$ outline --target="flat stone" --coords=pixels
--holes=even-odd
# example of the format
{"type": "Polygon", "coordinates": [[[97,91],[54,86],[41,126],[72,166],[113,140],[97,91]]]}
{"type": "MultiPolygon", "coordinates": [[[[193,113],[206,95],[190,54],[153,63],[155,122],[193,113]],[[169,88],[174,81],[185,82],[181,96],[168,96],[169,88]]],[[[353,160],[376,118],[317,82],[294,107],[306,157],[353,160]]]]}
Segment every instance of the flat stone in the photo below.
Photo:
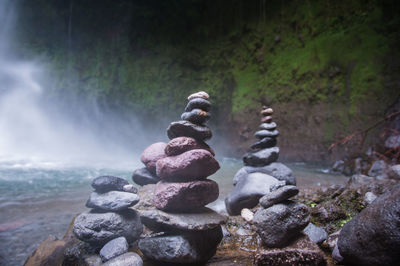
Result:
{"type": "Polygon", "coordinates": [[[113,176],[101,176],[94,178],[91,184],[92,187],[98,192],[102,193],[110,191],[123,191],[124,186],[129,184],[130,183],[126,180],[122,178],[113,176]]]}
{"type": "Polygon", "coordinates": [[[181,121],[172,122],[167,129],[167,134],[170,140],[171,139],[172,139],[183,136],[190,137],[200,140],[207,140],[211,138],[212,134],[211,130],[207,126],[203,126],[197,125],[188,121],[183,120],[181,121]]]}
{"type": "Polygon", "coordinates": [[[272,130],[276,129],[277,126],[275,122],[270,122],[272,123],[264,123],[260,124],[259,128],[263,130],[272,130]]]}
{"type": "Polygon", "coordinates": [[[268,193],[261,198],[260,198],[259,202],[262,207],[267,208],[271,207],[273,205],[284,201],[298,194],[299,190],[296,186],[290,186],[284,186],[277,189],[268,193]]]}
{"type": "Polygon", "coordinates": [[[175,181],[187,181],[204,179],[209,176],[213,174],[220,168],[219,164],[214,157],[209,151],[202,149],[194,149],[183,153],[176,156],[171,156],[158,160],[156,166],[157,176],[164,180],[175,181]]]}
{"type": "Polygon", "coordinates": [[[189,100],[187,101],[191,101],[193,99],[197,98],[201,98],[207,100],[209,99],[209,95],[205,92],[203,91],[199,91],[199,92],[191,94],[192,95],[189,95],[187,99],[189,100]]]}
{"type": "Polygon", "coordinates": [[[134,185],[130,184],[129,185],[125,185],[123,188],[123,191],[126,192],[137,194],[138,190],[134,185]]]}
{"type": "Polygon", "coordinates": [[[74,233],[80,240],[88,243],[94,246],[102,246],[111,240],[117,237],[123,236],[127,239],[128,243],[131,243],[139,238],[140,234],[142,233],[143,227],[141,223],[140,218],[136,211],[130,209],[125,211],[117,213],[113,212],[107,212],[105,213],[92,211],[83,213],[76,217],[73,229],[74,233]]]}
{"type": "Polygon", "coordinates": [[[257,205],[261,197],[270,192],[272,187],[281,186],[285,185],[285,182],[277,180],[277,179],[269,175],[261,173],[254,173],[248,174],[246,178],[241,178],[236,185],[231,193],[227,197],[225,200],[226,209],[230,215],[239,215],[243,208],[247,208],[251,209],[257,205]]]}
{"type": "Polygon", "coordinates": [[[161,210],[172,212],[189,212],[205,206],[205,205],[214,201],[218,198],[219,194],[218,185],[214,180],[203,180],[187,182],[171,183],[160,181],[156,186],[153,201],[155,207],[161,210]]]}
{"type": "Polygon", "coordinates": [[[268,123],[272,122],[272,116],[265,116],[261,118],[261,123],[268,123]]]}
{"type": "Polygon", "coordinates": [[[245,165],[252,166],[264,166],[274,162],[278,159],[279,155],[279,147],[271,147],[273,148],[268,148],[264,149],[254,152],[249,152],[244,155],[243,160],[245,165]]]}
{"type": "Polygon", "coordinates": [[[306,205],[289,201],[286,202],[277,204],[265,209],[261,209],[256,212],[254,216],[253,222],[256,228],[257,233],[259,234],[263,242],[266,247],[284,247],[294,239],[300,235],[302,230],[309,224],[309,211],[306,205]]]}
{"type": "Polygon", "coordinates": [[[204,149],[208,151],[214,156],[216,155],[209,145],[202,141],[189,137],[179,137],[172,139],[167,145],[164,152],[169,156],[175,156],[183,153],[190,150],[197,149],[204,149]]]}
{"type": "Polygon", "coordinates": [[[305,228],[303,231],[309,238],[311,241],[319,245],[320,245],[327,239],[328,235],[326,231],[323,228],[315,226],[313,223],[309,223],[305,228]]]}
{"type": "Polygon", "coordinates": [[[141,168],[134,171],[132,176],[132,180],[137,184],[143,186],[149,184],[155,184],[159,181],[160,181],[159,177],[158,177],[154,174],[153,174],[145,167],[146,168],[141,168]]]}
{"type": "Polygon", "coordinates": [[[271,108],[266,108],[268,109],[264,109],[259,113],[264,116],[271,115],[273,114],[273,109],[271,108]]]}
{"type": "Polygon", "coordinates": [[[125,237],[119,237],[110,241],[106,244],[103,247],[100,251],[100,256],[102,260],[104,262],[127,252],[129,247],[128,243],[125,237]]]}
{"type": "Polygon", "coordinates": [[[279,131],[275,129],[276,130],[269,131],[271,130],[260,130],[258,131],[253,135],[257,138],[262,139],[266,137],[277,137],[279,135],[279,131]]]}
{"type": "Polygon", "coordinates": [[[223,237],[222,228],[219,226],[210,230],[198,232],[188,232],[178,235],[169,235],[152,237],[141,239],[138,244],[139,248],[144,255],[149,259],[161,262],[178,263],[204,263],[210,259],[216,252],[217,247],[223,237]]]}
{"type": "Polygon", "coordinates": [[[210,114],[207,112],[200,109],[193,109],[193,110],[189,112],[185,112],[181,115],[181,119],[184,120],[191,122],[198,125],[201,125],[207,122],[210,118],[210,114]]]}
{"type": "Polygon", "coordinates": [[[133,252],[127,252],[108,261],[101,266],[143,266],[143,261],[139,255],[133,252]]]}
{"type": "Polygon", "coordinates": [[[226,222],[227,217],[217,213],[209,208],[204,207],[197,210],[197,212],[185,213],[168,213],[157,209],[151,206],[145,209],[138,210],[139,214],[144,225],[154,231],[172,231],[181,230],[199,231],[208,230],[216,227],[226,222]]]}
{"type": "Polygon", "coordinates": [[[138,195],[133,193],[117,191],[112,191],[100,194],[96,192],[92,192],[85,206],[89,208],[99,209],[105,211],[120,211],[126,209],[131,206],[135,205],[140,200],[138,195]]]}
{"type": "Polygon", "coordinates": [[[248,174],[258,172],[273,176],[274,177],[279,180],[287,182],[286,183],[286,185],[296,185],[296,180],[293,174],[292,170],[285,165],[281,163],[277,162],[275,162],[266,166],[258,167],[246,166],[240,169],[235,175],[233,180],[233,184],[236,185],[238,181],[242,178],[246,178],[248,174]]]}
{"type": "Polygon", "coordinates": [[[193,98],[193,99],[189,101],[185,109],[185,112],[189,112],[193,110],[194,109],[200,109],[208,112],[211,108],[211,104],[208,100],[201,98],[193,98]]]}
{"type": "Polygon", "coordinates": [[[267,148],[275,147],[277,144],[277,139],[273,137],[266,137],[264,138],[263,138],[257,142],[251,145],[251,149],[257,150],[267,148]]]}
{"type": "Polygon", "coordinates": [[[164,158],[168,155],[165,154],[165,148],[167,144],[163,142],[158,142],[153,144],[152,144],[146,148],[143,152],[141,156],[141,160],[149,171],[153,174],[156,174],[156,162],[160,159],[164,158]]]}

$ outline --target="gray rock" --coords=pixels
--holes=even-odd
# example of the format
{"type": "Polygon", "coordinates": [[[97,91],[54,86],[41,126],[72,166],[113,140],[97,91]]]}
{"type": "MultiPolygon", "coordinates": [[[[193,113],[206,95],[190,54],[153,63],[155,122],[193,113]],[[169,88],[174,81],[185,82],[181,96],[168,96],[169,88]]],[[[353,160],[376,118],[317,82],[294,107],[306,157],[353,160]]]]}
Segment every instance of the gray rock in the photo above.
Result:
{"type": "Polygon", "coordinates": [[[345,164],[343,160],[339,160],[335,162],[332,166],[332,171],[337,172],[343,172],[345,164]]]}
{"type": "Polygon", "coordinates": [[[100,256],[98,255],[91,255],[85,258],[84,259],[84,265],[87,266],[101,266],[102,264],[102,260],[100,256]]]}
{"type": "Polygon", "coordinates": [[[390,167],[389,166],[388,175],[389,177],[394,179],[398,179],[399,181],[400,177],[400,164],[396,164],[398,165],[394,165],[390,167]]]}
{"type": "Polygon", "coordinates": [[[106,244],[103,247],[100,251],[100,256],[101,258],[104,262],[127,252],[129,247],[129,246],[125,237],[119,237],[110,241],[106,244]]]}
{"type": "Polygon", "coordinates": [[[138,190],[134,185],[130,184],[129,185],[125,185],[123,188],[123,191],[126,192],[137,194],[138,190]]]}
{"type": "Polygon", "coordinates": [[[233,182],[235,186],[241,178],[243,178],[247,177],[247,175],[251,173],[258,172],[273,176],[274,177],[279,180],[287,182],[286,183],[286,185],[296,185],[296,181],[290,168],[281,163],[275,162],[269,165],[261,167],[258,167],[246,166],[242,168],[238,171],[234,177],[233,182]]]}
{"type": "Polygon", "coordinates": [[[260,198],[259,202],[262,207],[267,208],[271,207],[273,205],[284,201],[298,194],[299,190],[296,186],[283,186],[267,194],[260,198]]]}
{"type": "Polygon", "coordinates": [[[133,252],[128,252],[112,259],[103,264],[103,266],[143,266],[143,261],[139,255],[133,252]]]}
{"type": "Polygon", "coordinates": [[[374,193],[369,191],[370,192],[367,192],[365,193],[363,201],[364,201],[365,205],[368,205],[372,203],[377,197],[374,193]]]}
{"type": "Polygon", "coordinates": [[[254,135],[255,137],[261,139],[267,137],[277,137],[279,135],[279,131],[275,129],[276,130],[269,131],[271,130],[261,130],[257,131],[254,135]]]}
{"type": "Polygon", "coordinates": [[[324,241],[322,245],[326,248],[330,250],[332,252],[337,243],[338,238],[340,234],[341,229],[329,235],[328,236],[326,240],[324,241]]]}
{"type": "Polygon", "coordinates": [[[236,185],[231,193],[227,197],[225,200],[226,209],[230,215],[239,215],[241,210],[244,208],[251,208],[255,207],[258,203],[260,198],[271,191],[271,188],[277,185],[280,186],[286,185],[284,181],[280,181],[272,176],[265,174],[256,172],[254,173],[248,174],[246,178],[241,178],[236,185]]]}
{"type": "Polygon", "coordinates": [[[207,112],[200,109],[194,109],[189,112],[185,112],[181,115],[181,119],[184,120],[191,122],[198,125],[201,125],[208,121],[210,118],[210,114],[207,112]]]}
{"type": "Polygon", "coordinates": [[[110,191],[123,191],[124,186],[129,184],[128,181],[122,178],[113,176],[100,176],[92,180],[92,186],[97,192],[102,193],[110,191]]]}
{"type": "Polygon", "coordinates": [[[187,105],[185,109],[185,112],[189,112],[193,110],[194,109],[200,109],[208,112],[209,111],[211,107],[211,103],[207,100],[202,98],[195,98],[191,100],[190,100],[187,105]]]}
{"type": "Polygon", "coordinates": [[[138,245],[144,256],[152,260],[164,262],[177,263],[203,263],[209,260],[215,253],[218,245],[222,239],[223,235],[221,227],[219,226],[210,230],[198,232],[188,232],[178,235],[170,235],[153,237],[141,239],[138,245]]]}
{"type": "Polygon", "coordinates": [[[352,219],[343,226],[337,243],[340,255],[343,257],[343,264],[370,265],[397,265],[400,259],[400,254],[399,250],[400,244],[400,185],[396,185],[388,192],[379,197],[352,219]]]}
{"type": "Polygon", "coordinates": [[[143,228],[140,218],[136,211],[130,209],[120,213],[108,212],[104,213],[94,212],[93,210],[89,212],[84,212],[75,218],[73,230],[75,235],[82,241],[86,242],[94,246],[101,246],[105,244],[109,241],[117,237],[123,236],[127,239],[128,243],[132,243],[133,241],[137,240],[142,232],[143,228]]]}
{"type": "Polygon", "coordinates": [[[263,130],[272,130],[276,129],[277,126],[275,122],[270,122],[272,123],[264,123],[260,124],[259,128],[263,130]]]}
{"type": "Polygon", "coordinates": [[[207,140],[211,138],[212,134],[211,130],[207,126],[203,126],[197,125],[188,121],[182,120],[184,121],[180,121],[172,122],[167,129],[167,134],[170,140],[171,139],[182,136],[191,137],[200,140],[207,140]]]}
{"type": "Polygon", "coordinates": [[[133,173],[132,178],[132,179],[135,183],[141,186],[143,186],[149,184],[155,184],[160,180],[156,175],[151,173],[146,167],[135,170],[133,173]]]}
{"type": "Polygon", "coordinates": [[[388,177],[387,172],[388,168],[386,163],[382,160],[378,160],[373,163],[368,173],[369,176],[375,177],[378,179],[384,179],[388,177]]]}
{"type": "Polygon", "coordinates": [[[313,223],[309,223],[303,231],[309,237],[311,241],[319,245],[320,245],[327,239],[328,235],[326,231],[323,228],[315,226],[313,223]]]}
{"type": "Polygon", "coordinates": [[[390,137],[386,139],[385,143],[385,147],[389,149],[396,149],[400,147],[400,135],[395,135],[397,136],[390,136],[390,137]]]}
{"type": "Polygon", "coordinates": [[[342,264],[343,262],[343,257],[341,256],[337,245],[335,245],[332,252],[332,257],[335,262],[339,264],[342,264]]]}
{"type": "Polygon", "coordinates": [[[279,147],[273,147],[271,148],[267,148],[254,152],[249,152],[244,155],[243,160],[245,165],[252,166],[264,166],[276,161],[278,159],[279,155],[279,147]]]}
{"type": "Polygon", "coordinates": [[[373,177],[360,174],[357,174],[350,177],[349,182],[350,186],[354,186],[367,185],[376,180],[377,179],[373,177]]]}
{"type": "Polygon", "coordinates": [[[269,148],[273,147],[277,145],[277,139],[275,138],[270,137],[266,137],[264,138],[263,138],[257,142],[251,145],[251,149],[255,150],[260,149],[269,148]]]}
{"type": "Polygon", "coordinates": [[[92,192],[85,206],[89,208],[99,209],[105,211],[120,211],[126,209],[131,206],[135,205],[140,200],[138,195],[133,193],[118,191],[111,191],[101,194],[96,192],[92,192]]]}
{"type": "Polygon", "coordinates": [[[309,211],[307,206],[303,204],[287,201],[287,202],[274,205],[266,209],[261,209],[256,212],[254,216],[253,222],[256,228],[257,232],[260,236],[265,246],[270,247],[283,247],[300,235],[302,230],[309,224],[309,211]]]}

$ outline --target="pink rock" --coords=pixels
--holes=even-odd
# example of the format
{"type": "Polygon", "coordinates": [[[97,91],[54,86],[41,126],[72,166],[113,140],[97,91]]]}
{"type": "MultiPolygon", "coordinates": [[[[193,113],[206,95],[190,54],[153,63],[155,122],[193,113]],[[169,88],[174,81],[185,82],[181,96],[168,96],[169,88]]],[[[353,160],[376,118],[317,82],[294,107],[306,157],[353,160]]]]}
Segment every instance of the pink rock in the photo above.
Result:
{"type": "Polygon", "coordinates": [[[176,183],[165,182],[161,181],[157,183],[154,194],[153,203],[156,208],[164,211],[175,212],[190,212],[205,206],[207,204],[216,200],[219,195],[219,190],[216,181],[206,180],[176,183]]]}
{"type": "Polygon", "coordinates": [[[165,152],[167,156],[175,156],[183,153],[190,150],[197,149],[204,149],[208,151],[214,156],[215,156],[215,154],[213,150],[204,142],[190,137],[186,137],[182,136],[184,137],[178,137],[171,140],[167,145],[165,149],[165,152]]]}
{"type": "Polygon", "coordinates": [[[163,142],[159,142],[152,144],[144,150],[144,151],[141,156],[141,160],[145,165],[146,167],[151,173],[156,174],[156,162],[160,159],[164,158],[168,155],[165,154],[165,148],[167,144],[163,142]]]}
{"type": "Polygon", "coordinates": [[[206,150],[202,149],[195,149],[183,153],[179,155],[175,156],[166,157],[157,161],[156,166],[156,171],[157,175],[162,179],[185,181],[194,180],[204,179],[209,176],[213,174],[220,168],[219,164],[210,152],[206,150]]]}
{"type": "Polygon", "coordinates": [[[261,118],[261,123],[268,123],[272,121],[272,116],[265,116],[261,118]]]}

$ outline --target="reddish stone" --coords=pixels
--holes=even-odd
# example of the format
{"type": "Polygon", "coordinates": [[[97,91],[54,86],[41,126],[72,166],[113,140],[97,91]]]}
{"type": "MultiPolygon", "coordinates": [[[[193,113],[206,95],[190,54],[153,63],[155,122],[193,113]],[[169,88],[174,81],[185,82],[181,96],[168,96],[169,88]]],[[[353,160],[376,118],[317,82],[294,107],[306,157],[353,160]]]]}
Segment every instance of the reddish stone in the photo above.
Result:
{"type": "Polygon", "coordinates": [[[265,116],[261,118],[261,123],[268,123],[272,121],[272,116],[265,116]]]}
{"type": "Polygon", "coordinates": [[[204,142],[190,137],[178,137],[173,139],[166,145],[165,152],[167,156],[175,156],[183,153],[190,150],[197,149],[204,149],[208,151],[214,156],[215,156],[215,154],[213,150],[204,142]]]}
{"type": "Polygon", "coordinates": [[[141,156],[141,160],[149,171],[154,174],[156,173],[156,162],[160,159],[164,158],[168,155],[165,154],[165,148],[167,144],[163,142],[158,142],[151,145],[145,149],[141,156]]]}
{"type": "Polygon", "coordinates": [[[183,181],[195,180],[204,179],[209,176],[213,174],[220,168],[219,164],[210,152],[206,150],[202,149],[195,149],[183,153],[179,155],[175,156],[166,157],[157,161],[156,165],[156,169],[157,175],[162,179],[176,180],[183,181]]]}
{"type": "Polygon", "coordinates": [[[176,183],[165,182],[161,181],[157,183],[154,193],[153,203],[156,208],[164,211],[177,212],[191,212],[203,207],[207,204],[216,200],[219,195],[219,190],[216,181],[206,180],[176,183]]]}

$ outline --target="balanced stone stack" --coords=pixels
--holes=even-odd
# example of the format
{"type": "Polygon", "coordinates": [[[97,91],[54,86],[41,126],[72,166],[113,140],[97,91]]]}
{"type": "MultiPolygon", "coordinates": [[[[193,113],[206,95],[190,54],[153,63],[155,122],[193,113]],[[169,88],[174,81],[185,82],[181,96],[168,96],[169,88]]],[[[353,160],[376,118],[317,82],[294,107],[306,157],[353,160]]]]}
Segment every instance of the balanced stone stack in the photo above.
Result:
{"type": "Polygon", "coordinates": [[[145,209],[140,211],[142,222],[157,235],[139,240],[139,247],[145,257],[157,261],[175,263],[201,263],[207,261],[215,254],[217,246],[222,239],[222,230],[220,225],[226,218],[205,207],[209,203],[215,201],[219,195],[218,183],[206,178],[216,172],[220,167],[214,156],[214,152],[204,141],[211,138],[212,132],[205,124],[210,118],[209,110],[211,106],[208,94],[204,92],[199,92],[188,96],[189,101],[184,112],[181,117],[182,121],[172,122],[168,128],[167,132],[170,142],[165,145],[164,152],[165,156],[157,159],[142,155],[142,159],[145,158],[155,162],[156,175],[161,179],[155,186],[152,202],[155,207],[145,209]]]}
{"type": "Polygon", "coordinates": [[[233,182],[235,187],[225,200],[226,209],[230,215],[239,215],[243,208],[254,208],[258,203],[260,198],[273,190],[286,185],[295,185],[296,181],[291,171],[288,167],[281,163],[276,162],[279,155],[279,147],[276,148],[278,132],[276,123],[272,121],[273,109],[263,106],[261,113],[262,117],[261,119],[260,130],[255,133],[255,137],[260,139],[251,146],[251,151],[244,155],[243,159],[245,166],[238,171],[235,176],[233,182]]]}
{"type": "Polygon", "coordinates": [[[73,230],[75,235],[82,241],[87,243],[95,250],[100,250],[100,260],[106,263],[104,265],[126,265],[143,265],[142,259],[136,253],[128,252],[129,245],[138,240],[143,230],[143,226],[140,220],[138,213],[131,207],[140,201],[137,194],[137,190],[124,179],[112,176],[101,176],[96,178],[92,182],[92,186],[95,190],[90,196],[86,204],[87,208],[92,208],[89,212],[85,212],[76,217],[73,230]]]}

